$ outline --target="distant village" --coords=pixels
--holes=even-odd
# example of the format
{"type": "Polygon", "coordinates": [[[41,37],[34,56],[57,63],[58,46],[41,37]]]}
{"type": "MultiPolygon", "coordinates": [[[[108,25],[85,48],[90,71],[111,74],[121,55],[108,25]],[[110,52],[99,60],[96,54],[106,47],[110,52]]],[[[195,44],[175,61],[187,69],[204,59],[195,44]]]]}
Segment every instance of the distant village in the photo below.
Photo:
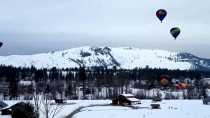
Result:
{"type": "Polygon", "coordinates": [[[101,99],[110,99],[117,96],[121,94],[131,94],[135,95],[138,99],[151,99],[158,96],[164,99],[199,99],[203,97],[210,96],[210,72],[194,71],[166,70],[168,69],[148,69],[150,68],[142,69],[125,70],[114,68],[110,69],[99,67],[92,68],[88,68],[80,67],[82,68],[64,69],[55,69],[57,68],[47,69],[23,68],[18,68],[2,66],[0,68],[0,99],[5,100],[31,100],[35,94],[39,94],[46,93],[50,94],[50,99],[88,99],[92,100],[101,99]]]}

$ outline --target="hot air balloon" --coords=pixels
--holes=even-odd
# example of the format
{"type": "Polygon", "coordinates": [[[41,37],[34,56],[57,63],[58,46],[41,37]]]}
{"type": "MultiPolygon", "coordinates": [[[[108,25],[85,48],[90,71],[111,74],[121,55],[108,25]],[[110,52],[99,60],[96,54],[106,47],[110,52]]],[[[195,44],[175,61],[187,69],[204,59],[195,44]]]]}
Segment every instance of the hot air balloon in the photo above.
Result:
{"type": "Polygon", "coordinates": [[[186,89],[190,86],[186,83],[178,83],[180,84],[176,84],[176,89],[186,89]]]}
{"type": "Polygon", "coordinates": [[[2,47],[3,43],[1,41],[0,44],[0,49],[2,47]]]}
{"type": "Polygon", "coordinates": [[[179,90],[183,88],[178,84],[176,84],[176,89],[178,89],[179,90]]]}
{"type": "Polygon", "coordinates": [[[183,89],[187,89],[188,88],[188,84],[184,83],[180,83],[181,88],[183,89]]]}
{"type": "Polygon", "coordinates": [[[169,82],[169,77],[166,75],[161,75],[160,78],[160,82],[161,86],[165,86],[164,87],[168,86],[169,82]]]}
{"type": "Polygon", "coordinates": [[[171,29],[170,32],[172,36],[176,39],[180,33],[181,32],[180,29],[181,28],[175,27],[171,29]]]}
{"type": "Polygon", "coordinates": [[[163,9],[159,9],[156,13],[156,15],[161,22],[162,24],[162,22],[167,15],[167,11],[163,9]]]}
{"type": "Polygon", "coordinates": [[[169,81],[168,80],[164,78],[165,79],[161,79],[160,82],[160,84],[165,87],[169,84],[169,81]]]}

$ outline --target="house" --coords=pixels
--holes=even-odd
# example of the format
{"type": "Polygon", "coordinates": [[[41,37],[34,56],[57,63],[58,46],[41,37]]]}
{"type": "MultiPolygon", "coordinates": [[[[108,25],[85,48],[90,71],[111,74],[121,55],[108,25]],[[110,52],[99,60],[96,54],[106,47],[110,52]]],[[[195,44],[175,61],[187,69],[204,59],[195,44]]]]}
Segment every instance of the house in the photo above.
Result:
{"type": "Polygon", "coordinates": [[[210,105],[210,96],[207,97],[203,99],[203,104],[210,105]]]}
{"type": "Polygon", "coordinates": [[[8,81],[7,83],[5,78],[0,78],[0,99],[5,99],[5,97],[9,95],[9,83],[8,81]]]}
{"type": "Polygon", "coordinates": [[[11,109],[7,108],[3,109],[0,109],[0,114],[3,115],[11,115],[12,113],[11,109]]]}
{"type": "Polygon", "coordinates": [[[9,107],[8,106],[5,102],[1,101],[0,102],[0,111],[1,113],[0,114],[3,115],[10,115],[11,114],[11,110],[10,112],[7,108],[9,107]]]}
{"type": "Polygon", "coordinates": [[[4,108],[8,106],[5,102],[1,101],[0,102],[0,109],[4,108]]]}
{"type": "Polygon", "coordinates": [[[205,78],[201,79],[201,81],[202,85],[207,87],[210,86],[210,78],[205,78]]]}
{"type": "Polygon", "coordinates": [[[56,92],[55,91],[55,95],[53,95],[55,102],[55,103],[59,104],[63,104],[66,103],[65,96],[63,93],[62,91],[62,93],[56,92]]]}
{"type": "Polygon", "coordinates": [[[31,100],[33,98],[33,94],[35,86],[35,81],[25,80],[21,80],[18,82],[18,86],[17,90],[19,95],[23,97],[23,99],[27,100],[31,100]]]}
{"type": "Polygon", "coordinates": [[[140,100],[134,97],[134,95],[130,94],[120,94],[122,95],[117,96],[119,97],[113,98],[112,103],[114,105],[122,105],[123,106],[136,104],[140,104],[142,102],[140,100]]]}
{"type": "Polygon", "coordinates": [[[11,115],[13,110],[14,109],[18,107],[22,104],[26,104],[24,102],[20,102],[18,103],[14,103],[10,105],[8,105],[5,107],[1,109],[0,108],[1,115],[11,115]]]}

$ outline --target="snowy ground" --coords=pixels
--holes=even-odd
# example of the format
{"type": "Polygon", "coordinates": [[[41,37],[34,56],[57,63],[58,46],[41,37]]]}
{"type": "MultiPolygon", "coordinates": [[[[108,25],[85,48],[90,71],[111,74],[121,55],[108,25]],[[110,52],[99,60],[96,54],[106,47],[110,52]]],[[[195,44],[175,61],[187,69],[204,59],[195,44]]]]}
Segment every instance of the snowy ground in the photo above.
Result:
{"type": "MultiPolygon", "coordinates": [[[[57,114],[55,117],[56,118],[64,118],[69,115],[69,114],[75,110],[80,107],[83,107],[93,105],[100,105],[109,104],[112,102],[109,100],[70,100],[66,102],[70,104],[68,105],[62,105],[61,109],[57,114]]],[[[6,101],[5,101],[8,105],[12,105],[17,103],[22,101],[6,101]]],[[[41,112],[40,110],[40,118],[46,118],[44,117],[43,108],[41,112]]],[[[4,116],[0,115],[0,118],[12,118],[9,116],[4,116]]],[[[56,106],[54,105],[51,106],[52,108],[56,106]]],[[[23,101],[24,102],[29,102],[27,101],[23,101]]]]}
{"type": "MultiPolygon", "coordinates": [[[[151,102],[150,100],[142,100],[142,104],[135,106],[139,108],[137,109],[133,109],[128,107],[112,106],[103,106],[87,107],[82,109],[79,113],[75,114],[73,118],[169,118],[167,117],[174,118],[210,118],[210,105],[203,105],[202,101],[200,100],[165,100],[161,102],[160,101],[161,109],[152,110],[150,106],[151,102]]],[[[69,105],[65,105],[63,106],[61,111],[57,114],[55,118],[63,118],[67,116],[73,111],[78,108],[82,106],[86,106],[100,104],[108,104],[112,102],[109,100],[87,100],[83,101],[81,100],[77,100],[75,101],[68,101],[68,103],[74,103],[76,104],[69,105]]],[[[11,104],[16,102],[18,101],[7,101],[7,103],[11,104]]],[[[8,116],[4,116],[4,117],[0,115],[0,118],[11,118],[8,116]]],[[[41,118],[44,118],[43,114],[41,112],[41,118]]]]}
{"type": "Polygon", "coordinates": [[[157,109],[155,110],[150,108],[150,105],[151,101],[142,101],[143,104],[137,106],[139,107],[138,109],[134,109],[126,107],[105,106],[99,107],[100,106],[94,107],[90,107],[82,109],[81,112],[75,115],[74,118],[121,118],[170,118],[210,118],[210,106],[206,105],[203,105],[201,100],[170,100],[166,101],[163,101],[160,103],[161,107],[161,109],[157,109]]]}

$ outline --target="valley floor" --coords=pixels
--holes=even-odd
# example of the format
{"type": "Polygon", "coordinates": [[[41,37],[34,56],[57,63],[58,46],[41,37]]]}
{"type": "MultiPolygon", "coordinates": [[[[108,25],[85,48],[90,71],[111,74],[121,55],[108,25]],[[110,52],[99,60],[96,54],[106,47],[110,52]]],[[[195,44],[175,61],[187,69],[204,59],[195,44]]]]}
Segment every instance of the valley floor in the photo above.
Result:
{"type": "MultiPolygon", "coordinates": [[[[74,104],[64,105],[59,113],[57,114],[55,118],[65,118],[71,114],[72,112],[81,107],[83,107],[79,112],[73,115],[73,118],[170,118],[210,118],[210,105],[203,105],[202,100],[164,100],[159,103],[161,107],[161,109],[151,109],[150,103],[151,105],[152,101],[150,100],[141,100],[142,104],[136,105],[136,109],[135,109],[128,107],[113,106],[109,105],[112,102],[109,100],[78,100],[74,101],[68,101],[68,103],[76,103],[74,104]],[[89,107],[87,106],[96,105],[104,105],[107,104],[107,106],[95,106],[89,107]]],[[[16,102],[18,101],[7,101],[7,103],[11,104],[16,102]]],[[[41,115],[40,118],[44,118],[44,114],[40,111],[41,115]]],[[[11,118],[8,116],[0,116],[2,118],[11,118]]]]}

